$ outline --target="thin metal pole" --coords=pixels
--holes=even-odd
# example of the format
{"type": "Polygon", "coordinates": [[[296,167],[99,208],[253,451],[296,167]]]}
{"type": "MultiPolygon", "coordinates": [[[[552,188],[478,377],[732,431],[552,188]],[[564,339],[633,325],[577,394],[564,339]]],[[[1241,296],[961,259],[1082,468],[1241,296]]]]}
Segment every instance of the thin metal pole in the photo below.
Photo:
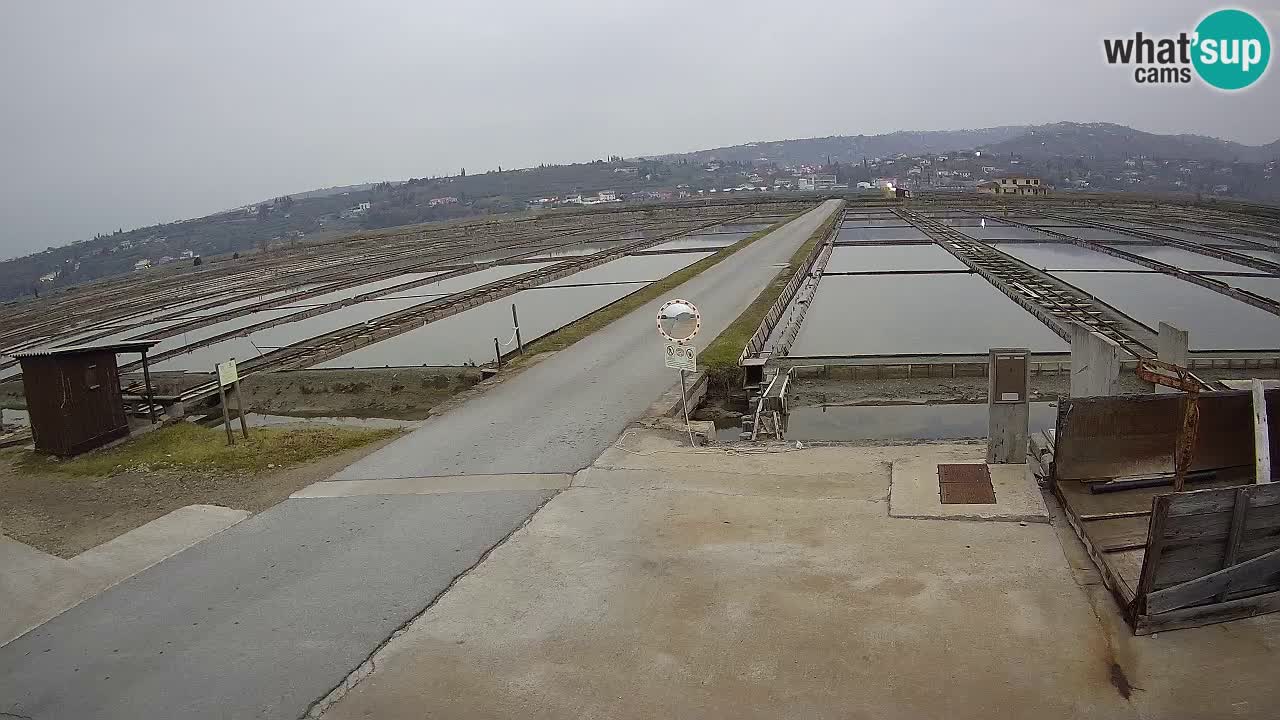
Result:
{"type": "Polygon", "coordinates": [[[218,373],[216,365],[215,367],[215,374],[219,389],[219,393],[228,445],[233,447],[234,443],[234,437],[231,426],[227,404],[227,398],[224,386],[218,373]]]}
{"type": "Polygon", "coordinates": [[[143,349],[141,353],[142,357],[142,364],[144,376],[144,381],[150,421],[153,425],[157,423],[154,406],[153,391],[149,371],[149,367],[146,349],[143,349]]]}
{"type": "Polygon", "coordinates": [[[517,312],[516,304],[512,303],[512,314],[516,340],[518,348],[519,354],[523,355],[524,352],[517,312]]]}
{"type": "Polygon", "coordinates": [[[501,356],[499,340],[495,336],[494,340],[494,344],[497,367],[500,368],[502,367],[502,360],[501,356]]]}

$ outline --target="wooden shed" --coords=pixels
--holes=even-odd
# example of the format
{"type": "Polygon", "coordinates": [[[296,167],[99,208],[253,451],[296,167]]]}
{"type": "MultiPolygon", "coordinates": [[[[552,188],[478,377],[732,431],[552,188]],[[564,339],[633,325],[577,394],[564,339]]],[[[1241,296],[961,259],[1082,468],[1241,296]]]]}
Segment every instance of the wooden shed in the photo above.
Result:
{"type": "Polygon", "coordinates": [[[112,343],[34,348],[13,354],[20,362],[32,434],[37,451],[63,456],[77,455],[128,435],[130,431],[120,388],[117,353],[142,353],[148,398],[152,396],[145,353],[160,341],[153,340],[131,340],[112,343]]]}

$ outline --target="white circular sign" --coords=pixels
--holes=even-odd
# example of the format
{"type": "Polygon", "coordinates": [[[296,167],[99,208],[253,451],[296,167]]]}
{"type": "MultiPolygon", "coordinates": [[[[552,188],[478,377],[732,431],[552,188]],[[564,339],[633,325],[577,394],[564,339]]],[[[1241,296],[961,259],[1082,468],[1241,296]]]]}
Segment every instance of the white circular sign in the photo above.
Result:
{"type": "Polygon", "coordinates": [[[694,337],[700,329],[700,314],[696,306],[686,300],[674,299],[663,304],[657,315],[657,325],[660,335],[670,341],[679,342],[687,341],[694,337]]]}

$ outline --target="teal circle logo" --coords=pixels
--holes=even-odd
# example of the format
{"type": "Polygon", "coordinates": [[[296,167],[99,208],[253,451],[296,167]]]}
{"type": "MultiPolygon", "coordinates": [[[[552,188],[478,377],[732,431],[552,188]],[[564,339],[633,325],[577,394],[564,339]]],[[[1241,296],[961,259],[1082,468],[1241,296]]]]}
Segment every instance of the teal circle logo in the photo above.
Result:
{"type": "Polygon", "coordinates": [[[1211,86],[1224,90],[1240,90],[1256,82],[1266,70],[1270,55],[1270,38],[1264,25],[1250,13],[1235,9],[1223,9],[1209,14],[1197,25],[1192,61],[1200,77],[1211,86]]]}

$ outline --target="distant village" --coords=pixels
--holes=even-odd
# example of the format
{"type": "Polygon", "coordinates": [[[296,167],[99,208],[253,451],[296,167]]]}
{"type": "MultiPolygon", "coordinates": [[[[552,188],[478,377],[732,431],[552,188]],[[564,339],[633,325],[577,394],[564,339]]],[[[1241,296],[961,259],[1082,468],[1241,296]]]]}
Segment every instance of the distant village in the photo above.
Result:
{"type": "MultiPolygon", "coordinates": [[[[1271,183],[1275,178],[1275,160],[1263,166],[1240,167],[1230,163],[1190,160],[1168,160],[1137,156],[1117,161],[1086,160],[1082,158],[1032,161],[1009,155],[995,156],[976,150],[944,154],[900,155],[889,158],[868,158],[859,163],[838,163],[782,165],[764,157],[750,163],[708,162],[700,168],[704,177],[667,188],[626,191],[611,189],[535,198],[526,203],[530,209],[631,201],[670,201],[720,193],[777,192],[861,192],[907,194],[916,190],[973,192],[991,194],[1044,195],[1054,191],[1123,190],[1239,195],[1246,184],[1258,182],[1271,183]],[[717,185],[713,181],[724,177],[741,181],[731,185],[717,185]]],[[[617,167],[612,171],[626,179],[654,180],[637,165],[617,167]]]]}
{"type": "Polygon", "coordinates": [[[867,193],[905,197],[924,190],[1034,196],[1077,191],[1126,191],[1248,198],[1280,196],[1275,160],[1257,163],[1158,158],[1145,155],[1032,157],[976,149],[943,153],[903,154],[838,161],[791,163],[765,157],[750,160],[707,157],[611,158],[577,165],[555,165],[467,174],[386,182],[268,200],[192,220],[106,234],[16,260],[26,268],[0,283],[0,298],[11,298],[129,271],[141,272],[176,263],[201,265],[202,261],[233,259],[242,254],[380,228],[522,210],[684,200],[728,193],[796,192],[867,193]]]}

